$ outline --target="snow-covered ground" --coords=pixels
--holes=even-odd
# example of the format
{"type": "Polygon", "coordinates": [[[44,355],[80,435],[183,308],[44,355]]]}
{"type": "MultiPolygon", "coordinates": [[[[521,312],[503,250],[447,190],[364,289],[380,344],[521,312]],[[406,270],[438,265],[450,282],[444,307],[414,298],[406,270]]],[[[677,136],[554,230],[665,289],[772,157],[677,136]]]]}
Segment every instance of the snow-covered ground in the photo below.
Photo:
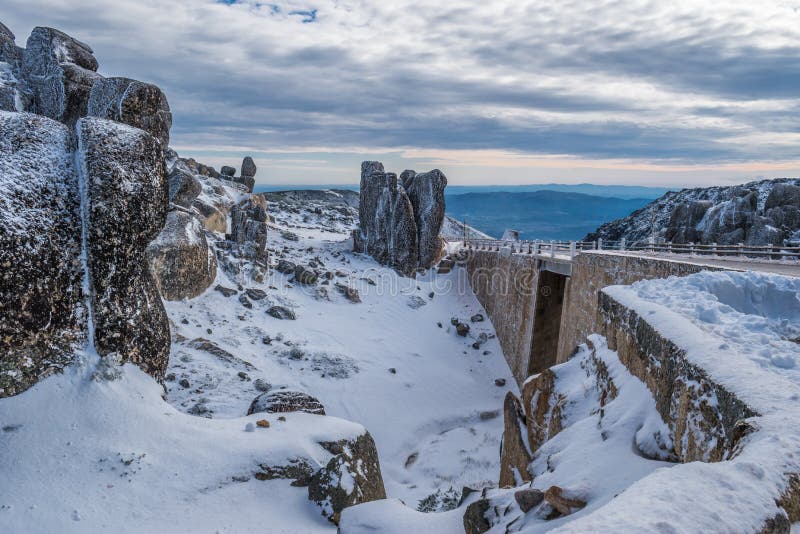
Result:
{"type": "MultiPolygon", "coordinates": [[[[13,533],[90,532],[335,532],[335,528],[308,498],[306,488],[291,487],[290,480],[258,481],[253,476],[260,464],[279,464],[302,453],[324,465],[330,456],[317,442],[356,436],[366,428],[375,438],[387,493],[400,515],[415,513],[421,499],[433,510],[452,506],[464,486],[480,487],[496,484],[503,422],[500,409],[507,390],[517,390],[489,321],[469,322],[474,314],[486,315],[468,287],[461,268],[447,274],[423,273],[415,280],[402,277],[366,257],[353,254],[347,218],[303,211],[274,212],[268,243],[274,257],[336,273],[330,281],[311,286],[290,283],[291,276],[272,270],[264,282],[238,286],[219,268],[216,282],[199,298],[166,303],[174,338],[163,401],[161,387],[135,367],[126,364],[117,377],[98,369],[97,356],[81,355],[81,364],[45,380],[20,395],[0,400],[0,531],[13,533]],[[300,390],[321,400],[329,417],[300,413],[245,416],[251,401],[264,390],[300,390]],[[273,304],[293,310],[297,320],[278,320],[265,312],[273,304]],[[358,290],[362,303],[349,302],[334,286],[342,283],[358,290]],[[468,337],[459,337],[450,321],[455,316],[472,326],[468,337]],[[271,428],[246,432],[246,424],[266,417],[271,428]],[[239,291],[230,297],[214,289],[217,284],[239,291]],[[245,293],[252,308],[246,308],[238,298],[245,293]]],[[[431,517],[439,532],[461,532],[460,511],[431,517]]]]}

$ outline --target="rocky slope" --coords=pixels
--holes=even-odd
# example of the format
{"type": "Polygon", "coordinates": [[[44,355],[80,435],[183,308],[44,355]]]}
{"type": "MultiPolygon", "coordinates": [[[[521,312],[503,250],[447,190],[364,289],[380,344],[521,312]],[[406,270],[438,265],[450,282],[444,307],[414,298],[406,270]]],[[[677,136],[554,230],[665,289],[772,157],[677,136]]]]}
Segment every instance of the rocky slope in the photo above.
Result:
{"type": "Polygon", "coordinates": [[[618,241],[624,237],[628,243],[648,241],[654,229],[656,240],[678,243],[726,244],[779,245],[800,243],[800,179],[776,179],[759,181],[737,186],[686,189],[668,193],[627,217],[606,223],[587,236],[585,240],[601,238],[606,241],[618,241]]]}

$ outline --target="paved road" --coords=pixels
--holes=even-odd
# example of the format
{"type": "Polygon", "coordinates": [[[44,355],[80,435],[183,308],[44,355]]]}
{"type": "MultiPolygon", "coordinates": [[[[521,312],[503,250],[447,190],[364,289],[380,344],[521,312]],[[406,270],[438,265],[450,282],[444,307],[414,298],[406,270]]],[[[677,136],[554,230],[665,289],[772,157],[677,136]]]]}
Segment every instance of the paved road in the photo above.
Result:
{"type": "Polygon", "coordinates": [[[684,254],[671,254],[623,253],[608,251],[587,251],[587,253],[623,255],[629,256],[633,255],[645,258],[654,258],[709,266],[726,269],[744,271],[748,270],[778,274],[786,276],[800,277],[800,262],[790,263],[771,262],[761,261],[749,261],[735,258],[695,256],[684,254]]]}

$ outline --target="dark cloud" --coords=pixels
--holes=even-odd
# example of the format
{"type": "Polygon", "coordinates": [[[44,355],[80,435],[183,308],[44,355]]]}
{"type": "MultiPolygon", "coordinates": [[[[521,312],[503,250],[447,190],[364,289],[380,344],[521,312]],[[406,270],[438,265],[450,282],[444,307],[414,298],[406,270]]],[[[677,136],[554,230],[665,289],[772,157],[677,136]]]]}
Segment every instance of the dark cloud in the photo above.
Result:
{"type": "Polygon", "coordinates": [[[121,1],[100,11],[88,0],[8,0],[2,18],[19,36],[34,25],[54,25],[93,45],[104,73],[130,76],[160,84],[167,93],[175,116],[173,140],[181,146],[379,148],[499,149],[536,154],[564,154],[588,158],[623,158],[653,161],[718,162],[798,158],[800,150],[785,141],[799,132],[797,88],[800,84],[800,45],[792,31],[798,16],[783,4],[713,6],[706,2],[680,1],[670,8],[661,2],[620,1],[486,2],[409,3],[319,0],[260,3],[248,0],[121,1]]]}

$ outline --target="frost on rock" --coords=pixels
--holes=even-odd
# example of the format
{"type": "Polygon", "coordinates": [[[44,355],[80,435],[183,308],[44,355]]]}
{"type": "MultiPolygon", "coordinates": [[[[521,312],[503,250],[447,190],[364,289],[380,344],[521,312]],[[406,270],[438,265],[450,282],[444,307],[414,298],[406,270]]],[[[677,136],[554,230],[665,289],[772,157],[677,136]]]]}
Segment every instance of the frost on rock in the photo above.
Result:
{"type": "Polygon", "coordinates": [[[364,161],[361,170],[359,210],[359,228],[353,232],[355,251],[367,253],[380,263],[391,266],[409,277],[418,268],[431,268],[442,256],[442,244],[439,234],[444,218],[444,189],[447,182],[444,174],[437,170],[421,174],[406,171],[401,177],[400,182],[394,173],[385,173],[382,163],[373,161],[364,161]]]}
{"type": "Polygon", "coordinates": [[[81,250],[80,211],[77,179],[69,146],[69,132],[64,125],[43,117],[24,113],[0,112],[0,398],[19,393],[43,377],[71,362],[74,347],[85,339],[86,314],[82,306],[82,270],[78,258],[81,250]]]}
{"type": "Polygon", "coordinates": [[[102,78],[96,81],[92,86],[88,103],[88,115],[109,119],[127,124],[143,130],[151,134],[161,142],[162,147],[167,147],[169,143],[169,132],[172,122],[172,117],[167,99],[161,89],[154,85],[126,78],[102,78]]]}
{"type": "Polygon", "coordinates": [[[170,343],[168,320],[155,283],[149,270],[145,251],[149,242],[157,236],[165,224],[168,205],[168,186],[163,154],[159,141],[144,131],[108,120],[88,117],[78,123],[80,172],[87,185],[88,199],[88,263],[91,274],[93,315],[95,326],[95,348],[102,355],[117,351],[123,362],[134,362],[158,380],[163,379],[168,360],[170,343]]]}
{"type": "Polygon", "coordinates": [[[23,74],[33,94],[32,112],[72,125],[81,117],[86,115],[90,92],[95,81],[102,77],[97,73],[98,63],[89,46],[56,29],[36,26],[28,38],[22,66],[23,74]]]}
{"type": "Polygon", "coordinates": [[[24,81],[21,71],[24,50],[16,46],[14,34],[0,22],[0,110],[13,111],[25,111],[30,105],[31,96],[24,81]]]}

